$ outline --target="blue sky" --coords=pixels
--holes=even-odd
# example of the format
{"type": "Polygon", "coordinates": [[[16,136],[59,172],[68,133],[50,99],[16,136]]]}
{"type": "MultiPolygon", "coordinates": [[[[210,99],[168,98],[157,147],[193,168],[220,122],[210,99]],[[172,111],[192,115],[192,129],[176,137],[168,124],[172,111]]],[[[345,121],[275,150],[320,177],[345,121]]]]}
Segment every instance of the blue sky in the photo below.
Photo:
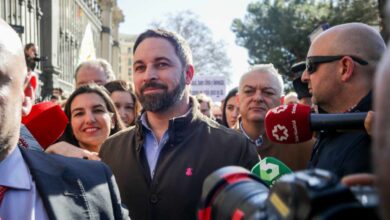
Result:
{"type": "Polygon", "coordinates": [[[201,21],[207,25],[212,31],[215,39],[218,40],[222,39],[228,44],[227,52],[232,62],[233,72],[233,77],[232,77],[234,85],[230,85],[229,88],[237,86],[240,75],[248,70],[249,65],[247,63],[248,58],[246,49],[238,46],[235,43],[235,36],[230,29],[233,18],[243,18],[246,12],[246,6],[254,0],[144,0],[140,1],[122,0],[117,0],[118,5],[122,10],[125,16],[125,22],[120,24],[120,32],[128,34],[137,34],[148,28],[151,22],[165,19],[167,14],[185,10],[190,10],[199,16],[201,21]]]}

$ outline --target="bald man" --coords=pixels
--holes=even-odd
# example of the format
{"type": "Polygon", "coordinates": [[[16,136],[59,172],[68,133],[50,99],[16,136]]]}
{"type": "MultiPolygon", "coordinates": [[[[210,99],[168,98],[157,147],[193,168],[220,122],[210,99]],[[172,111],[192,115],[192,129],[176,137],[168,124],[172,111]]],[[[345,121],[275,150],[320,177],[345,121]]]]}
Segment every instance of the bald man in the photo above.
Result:
{"type": "MultiPolygon", "coordinates": [[[[372,109],[372,84],[376,67],[386,47],[384,42],[379,33],[367,25],[360,23],[349,23],[336,26],[327,30],[315,38],[310,47],[307,55],[306,68],[301,79],[308,83],[309,91],[312,95],[312,101],[318,105],[320,113],[366,112],[372,109]]],[[[357,132],[344,132],[324,130],[319,133],[317,142],[314,147],[309,166],[311,168],[320,168],[332,171],[340,177],[349,174],[363,172],[371,172],[370,148],[371,140],[369,136],[365,131],[357,132]]]]}
{"type": "Polygon", "coordinates": [[[128,219],[128,212],[121,207],[118,189],[114,177],[105,163],[100,162],[69,158],[56,155],[50,155],[40,152],[21,148],[17,146],[22,115],[27,115],[31,109],[33,96],[33,87],[29,82],[31,78],[27,74],[27,69],[22,46],[19,36],[7,23],[0,19],[0,219],[124,219],[128,219]]]}

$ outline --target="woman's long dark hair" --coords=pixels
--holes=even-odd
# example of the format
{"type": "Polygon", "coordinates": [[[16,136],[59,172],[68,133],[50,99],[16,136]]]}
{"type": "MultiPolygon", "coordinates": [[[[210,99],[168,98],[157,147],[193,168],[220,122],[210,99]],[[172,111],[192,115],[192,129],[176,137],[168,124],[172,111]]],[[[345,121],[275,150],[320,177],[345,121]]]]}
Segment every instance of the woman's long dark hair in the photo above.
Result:
{"type": "Polygon", "coordinates": [[[223,103],[222,114],[222,122],[224,126],[229,127],[226,116],[226,111],[227,103],[229,99],[236,96],[238,92],[238,88],[236,87],[229,91],[229,92],[225,98],[223,103]]]}

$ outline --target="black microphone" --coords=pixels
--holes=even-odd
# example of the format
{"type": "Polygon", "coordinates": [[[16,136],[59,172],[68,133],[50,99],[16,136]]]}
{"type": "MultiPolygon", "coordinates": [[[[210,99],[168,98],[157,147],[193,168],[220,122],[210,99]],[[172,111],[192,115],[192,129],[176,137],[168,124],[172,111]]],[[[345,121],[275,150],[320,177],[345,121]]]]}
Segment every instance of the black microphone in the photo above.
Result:
{"type": "Polygon", "coordinates": [[[326,130],[365,130],[364,121],[368,112],[335,114],[312,114],[309,106],[298,104],[294,104],[292,105],[282,105],[268,111],[265,120],[265,125],[267,137],[273,142],[289,144],[300,143],[312,139],[313,131],[326,130]]]}
{"type": "Polygon", "coordinates": [[[357,112],[355,113],[332,114],[311,114],[310,117],[310,121],[311,129],[315,131],[322,130],[365,130],[364,123],[364,121],[367,115],[367,112],[357,112]]]}

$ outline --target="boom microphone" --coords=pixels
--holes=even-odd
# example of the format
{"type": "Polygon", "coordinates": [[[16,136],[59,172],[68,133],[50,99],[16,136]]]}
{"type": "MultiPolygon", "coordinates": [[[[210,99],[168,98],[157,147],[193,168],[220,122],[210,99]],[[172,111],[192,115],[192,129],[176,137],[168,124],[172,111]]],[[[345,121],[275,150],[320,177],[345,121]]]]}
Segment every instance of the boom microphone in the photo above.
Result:
{"type": "Polygon", "coordinates": [[[47,102],[43,102],[33,105],[32,109],[29,115],[22,118],[22,123],[26,126],[21,128],[21,133],[19,141],[19,144],[24,147],[34,149],[39,149],[39,146],[35,145],[37,141],[43,150],[55,142],[63,133],[65,129],[68,122],[68,118],[67,117],[59,105],[49,101],[47,102]]]}
{"type": "Polygon", "coordinates": [[[265,118],[265,125],[267,137],[273,142],[288,144],[299,143],[307,141],[311,139],[314,131],[325,130],[365,130],[364,125],[364,121],[368,112],[354,113],[332,114],[310,114],[311,110],[309,106],[300,104],[294,104],[292,105],[282,105],[268,111],[265,118]]]}
{"type": "Polygon", "coordinates": [[[292,173],[292,170],[279,160],[273,157],[265,157],[251,169],[251,173],[254,174],[262,180],[266,185],[270,187],[279,179],[284,175],[287,174],[292,173]]]}

